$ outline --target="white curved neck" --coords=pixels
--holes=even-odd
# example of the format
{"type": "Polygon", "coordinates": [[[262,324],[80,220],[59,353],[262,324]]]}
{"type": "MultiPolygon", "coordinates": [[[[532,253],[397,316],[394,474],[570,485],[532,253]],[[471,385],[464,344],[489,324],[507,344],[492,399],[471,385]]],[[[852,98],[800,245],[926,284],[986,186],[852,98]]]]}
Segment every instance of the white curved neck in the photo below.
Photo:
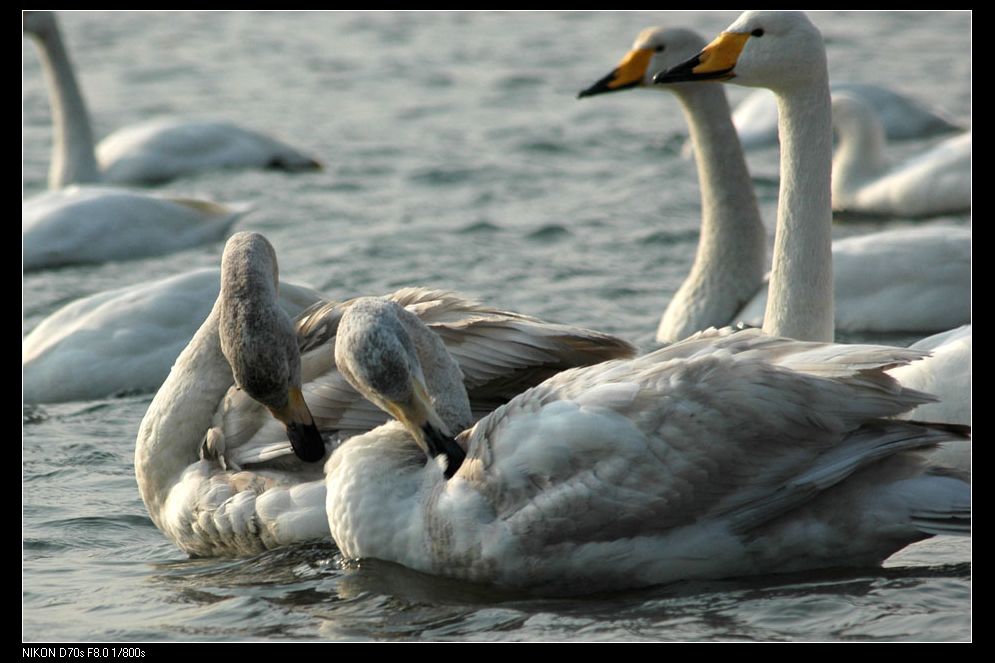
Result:
{"type": "Polygon", "coordinates": [[[885,153],[886,145],[886,135],[884,127],[876,116],[853,112],[844,122],[834,122],[838,143],[832,160],[832,192],[833,200],[837,207],[845,207],[849,202],[849,197],[864,184],[888,170],[885,153]]]}
{"type": "Polygon", "coordinates": [[[701,232],[696,256],[691,271],[665,311],[658,330],[658,340],[672,342],[704,328],[729,324],[745,303],[752,297],[763,282],[766,252],[766,234],[748,170],[724,91],[719,84],[674,85],[672,91],[681,103],[695,149],[702,208],[701,232]]]}
{"type": "Polygon", "coordinates": [[[768,298],[763,328],[766,334],[810,341],[832,341],[834,336],[833,275],[832,269],[831,234],[832,220],[831,195],[832,133],[830,95],[827,75],[823,69],[822,75],[785,91],[775,91],[779,110],[779,129],[781,148],[781,175],[777,223],[768,298]]]}
{"type": "Polygon", "coordinates": [[[54,123],[53,150],[49,176],[49,187],[53,189],[61,188],[70,184],[99,182],[101,178],[94,151],[94,142],[85,101],[76,80],[68,54],[63,44],[58,27],[54,24],[51,29],[37,39],[41,46],[41,57],[44,73],[47,79],[54,123]]]}
{"type": "Polygon", "coordinates": [[[219,298],[211,313],[173,365],[169,375],[155,396],[141,424],[136,444],[135,467],[141,495],[154,521],[160,528],[159,515],[171,488],[179,478],[184,469],[199,459],[201,445],[206,431],[210,428],[216,407],[234,381],[230,366],[222,353],[218,330],[221,303],[219,298]]]}

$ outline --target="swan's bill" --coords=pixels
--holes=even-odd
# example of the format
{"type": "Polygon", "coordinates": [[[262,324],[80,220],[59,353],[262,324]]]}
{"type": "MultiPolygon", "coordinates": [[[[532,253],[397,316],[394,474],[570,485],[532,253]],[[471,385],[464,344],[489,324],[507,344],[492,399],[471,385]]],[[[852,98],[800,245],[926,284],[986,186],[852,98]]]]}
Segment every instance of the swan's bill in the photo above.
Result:
{"type": "Polygon", "coordinates": [[[654,84],[662,84],[691,81],[703,81],[712,80],[723,81],[736,77],[733,72],[740,54],[751,35],[747,33],[723,32],[696,56],[666,71],[656,74],[653,80],[654,84]]]}
{"type": "Polygon", "coordinates": [[[653,48],[638,48],[630,51],[615,69],[606,76],[578,94],[578,98],[627,89],[640,85],[645,77],[647,69],[654,53],[653,48]]]}
{"type": "Polygon", "coordinates": [[[322,460],[325,454],[325,445],[320,433],[304,400],[301,390],[296,387],[290,387],[288,394],[288,402],[286,406],[280,409],[270,408],[272,415],[285,425],[288,437],[296,456],[306,462],[316,462],[322,460]]]}

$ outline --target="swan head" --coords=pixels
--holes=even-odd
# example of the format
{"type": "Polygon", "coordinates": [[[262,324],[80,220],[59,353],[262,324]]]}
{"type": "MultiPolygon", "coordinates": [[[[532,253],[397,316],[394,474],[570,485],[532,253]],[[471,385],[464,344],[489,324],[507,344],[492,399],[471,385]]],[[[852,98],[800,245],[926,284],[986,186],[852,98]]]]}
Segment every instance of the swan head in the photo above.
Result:
{"type": "Polygon", "coordinates": [[[698,34],[688,29],[652,27],[646,29],[639,33],[630,50],[610,73],[579,93],[578,98],[639,87],[652,87],[654,75],[677,65],[698,53],[705,45],[705,40],[698,34]]]}
{"type": "Polygon", "coordinates": [[[465,452],[455,440],[452,432],[437,411],[427,387],[418,351],[401,318],[409,314],[395,302],[378,298],[361,298],[353,302],[342,315],[336,335],[335,358],[337,368],[350,384],[373,403],[403,424],[419,446],[430,458],[445,457],[445,476],[450,479],[465,459],[465,452]]]}
{"type": "Polygon", "coordinates": [[[57,24],[55,14],[50,11],[43,11],[31,10],[22,12],[22,26],[24,32],[39,38],[44,39],[57,31],[57,24]]]}
{"type": "Polygon", "coordinates": [[[825,71],[826,63],[825,49],[820,31],[802,11],[750,11],[744,13],[718,37],[690,59],[656,75],[654,84],[668,84],[687,81],[733,81],[740,85],[769,88],[777,92],[810,83],[814,72],[825,71]]]}
{"type": "Polygon", "coordinates": [[[219,296],[219,331],[222,352],[230,364],[236,384],[251,397],[266,406],[275,417],[284,424],[294,452],[302,460],[314,463],[325,456],[324,442],[302,395],[301,364],[297,336],[291,321],[277,301],[278,269],[275,251],[267,239],[258,233],[243,232],[233,235],[227,242],[222,259],[221,292],[219,296]]]}

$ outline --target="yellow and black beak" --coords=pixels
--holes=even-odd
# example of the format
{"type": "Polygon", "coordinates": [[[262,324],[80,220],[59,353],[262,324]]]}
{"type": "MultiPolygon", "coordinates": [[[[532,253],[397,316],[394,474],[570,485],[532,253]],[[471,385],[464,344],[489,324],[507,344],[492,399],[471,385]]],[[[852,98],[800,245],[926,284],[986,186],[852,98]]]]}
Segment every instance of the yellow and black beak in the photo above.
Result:
{"type": "Polygon", "coordinates": [[[270,408],[272,415],[285,425],[290,443],[296,456],[306,462],[316,462],[322,460],[325,454],[325,445],[320,433],[305,402],[300,389],[292,386],[288,393],[288,404],[282,409],[270,408]]]}
{"type": "Polygon", "coordinates": [[[653,80],[654,84],[665,84],[694,81],[722,81],[732,79],[735,75],[734,70],[740,54],[750,36],[750,33],[740,33],[724,32],[709,44],[696,56],[666,71],[656,74],[653,80]]]}
{"type": "Polygon", "coordinates": [[[446,458],[445,477],[449,480],[460,467],[465,459],[466,454],[433,407],[424,384],[416,378],[412,384],[412,398],[406,403],[390,402],[384,403],[385,409],[405,426],[425,453],[431,458],[442,456],[446,458]]]}
{"type": "Polygon", "coordinates": [[[588,88],[578,93],[578,99],[599,94],[632,88],[642,84],[654,52],[652,48],[640,48],[631,50],[614,70],[588,88]]]}

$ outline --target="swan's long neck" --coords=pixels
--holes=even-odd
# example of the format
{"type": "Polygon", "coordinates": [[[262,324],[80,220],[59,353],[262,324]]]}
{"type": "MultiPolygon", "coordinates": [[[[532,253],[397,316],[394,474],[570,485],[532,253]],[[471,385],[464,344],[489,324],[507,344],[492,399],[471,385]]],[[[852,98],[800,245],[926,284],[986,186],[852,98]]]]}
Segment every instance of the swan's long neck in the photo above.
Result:
{"type": "Polygon", "coordinates": [[[71,63],[57,26],[53,25],[44,35],[38,37],[44,73],[48,82],[54,124],[53,151],[49,175],[49,187],[53,189],[61,188],[70,184],[99,182],[101,178],[94,151],[94,142],[85,101],[76,80],[71,63]]]}
{"type": "Polygon", "coordinates": [[[766,234],[748,170],[723,88],[716,84],[675,85],[672,90],[680,100],[695,148],[702,207],[701,231],[696,257],[690,273],[669,304],[658,329],[657,341],[673,342],[704,328],[729,324],[742,307],[756,292],[763,280],[766,254],[766,234]]]}
{"type": "Polygon", "coordinates": [[[853,108],[848,110],[847,119],[835,122],[838,144],[832,160],[832,190],[833,200],[837,207],[844,207],[849,201],[850,195],[871,179],[883,173],[887,168],[885,153],[886,143],[885,129],[879,119],[872,113],[864,113],[862,108],[853,108]]]}
{"type": "Polygon", "coordinates": [[[186,467],[197,461],[205,432],[210,428],[216,407],[234,381],[230,366],[222,352],[218,329],[221,303],[219,298],[207,319],[175,362],[168,377],[157,393],[141,423],[136,446],[135,461],[136,476],[142,497],[154,521],[159,526],[159,515],[170,490],[186,467]]]}
{"type": "Polygon", "coordinates": [[[831,195],[832,133],[830,95],[827,74],[823,74],[785,92],[775,90],[779,111],[779,128],[781,148],[781,176],[777,223],[768,298],[763,327],[764,333],[809,341],[832,341],[834,336],[833,275],[832,269],[831,232],[832,222],[831,195]]]}

